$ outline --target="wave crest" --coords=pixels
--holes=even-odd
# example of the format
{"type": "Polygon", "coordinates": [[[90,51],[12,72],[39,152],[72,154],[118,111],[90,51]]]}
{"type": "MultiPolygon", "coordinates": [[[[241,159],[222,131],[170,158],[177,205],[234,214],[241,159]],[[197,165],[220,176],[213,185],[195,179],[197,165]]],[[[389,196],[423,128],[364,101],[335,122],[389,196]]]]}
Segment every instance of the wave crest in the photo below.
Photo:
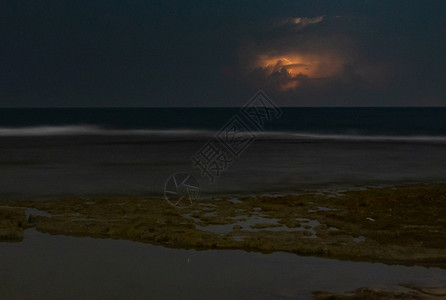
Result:
{"type": "MultiPolygon", "coordinates": [[[[204,138],[212,138],[218,132],[211,130],[187,129],[109,129],[91,125],[75,125],[71,126],[43,126],[12,128],[0,128],[0,137],[14,137],[53,136],[93,135],[116,136],[143,136],[174,139],[189,138],[203,139],[204,138]]],[[[312,140],[345,141],[395,142],[411,142],[434,143],[446,143],[446,136],[442,135],[375,135],[353,134],[329,133],[292,132],[282,131],[264,131],[262,132],[254,132],[257,138],[263,140],[312,140]]],[[[247,132],[242,134],[251,135],[251,133],[247,132]]]]}

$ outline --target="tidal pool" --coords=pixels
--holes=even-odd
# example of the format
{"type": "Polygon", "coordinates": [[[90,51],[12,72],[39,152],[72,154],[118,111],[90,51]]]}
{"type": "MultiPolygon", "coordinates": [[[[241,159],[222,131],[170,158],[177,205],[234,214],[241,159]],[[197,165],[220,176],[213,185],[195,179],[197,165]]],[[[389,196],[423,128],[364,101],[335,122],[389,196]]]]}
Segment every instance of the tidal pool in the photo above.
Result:
{"type": "Polygon", "coordinates": [[[240,250],[206,250],[202,251],[175,249],[124,240],[81,238],[41,233],[32,228],[25,231],[25,239],[19,243],[0,243],[0,298],[5,299],[32,299],[53,298],[74,299],[85,298],[108,299],[136,298],[167,299],[248,299],[310,299],[312,291],[319,290],[338,292],[350,291],[363,286],[394,288],[400,283],[406,282],[424,286],[437,286],[446,284],[446,270],[438,268],[429,268],[418,266],[411,267],[378,263],[353,262],[313,257],[303,257],[291,253],[277,252],[270,254],[253,253],[240,250]]]}

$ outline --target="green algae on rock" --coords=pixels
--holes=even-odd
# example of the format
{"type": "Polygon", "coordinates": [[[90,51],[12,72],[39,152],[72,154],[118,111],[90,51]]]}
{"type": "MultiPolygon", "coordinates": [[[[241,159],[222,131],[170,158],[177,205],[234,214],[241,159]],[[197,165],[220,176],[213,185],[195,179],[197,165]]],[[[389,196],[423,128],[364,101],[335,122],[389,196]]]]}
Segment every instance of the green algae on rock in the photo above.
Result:
{"type": "Polygon", "coordinates": [[[0,210],[0,241],[11,242],[19,242],[23,240],[23,233],[24,227],[26,223],[26,217],[24,209],[12,208],[6,208],[2,207],[0,210]]]}
{"type": "Polygon", "coordinates": [[[399,284],[402,288],[390,290],[390,289],[375,288],[365,287],[359,288],[354,291],[340,294],[328,292],[320,291],[313,292],[313,299],[318,300],[342,300],[357,299],[374,300],[401,299],[424,300],[446,299],[446,286],[432,287],[422,287],[410,284],[399,284]]]}
{"type": "Polygon", "coordinates": [[[49,199],[45,201],[1,201],[0,205],[19,206],[46,211],[50,216],[30,216],[26,225],[46,233],[103,238],[126,239],[174,248],[195,249],[240,249],[267,253],[278,251],[348,260],[446,267],[446,184],[435,184],[350,191],[335,196],[318,193],[278,196],[245,196],[234,202],[231,198],[198,200],[193,207],[178,209],[171,206],[162,199],[150,199],[142,197],[92,197],[88,199],[77,197],[49,199]]]}

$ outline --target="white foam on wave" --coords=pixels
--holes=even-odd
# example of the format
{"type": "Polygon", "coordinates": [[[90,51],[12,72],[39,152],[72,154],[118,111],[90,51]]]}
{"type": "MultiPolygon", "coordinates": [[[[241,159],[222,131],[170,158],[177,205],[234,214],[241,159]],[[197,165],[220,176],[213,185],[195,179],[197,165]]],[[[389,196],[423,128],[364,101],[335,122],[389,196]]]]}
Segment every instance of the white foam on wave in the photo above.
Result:
{"type": "Polygon", "coordinates": [[[427,142],[446,143],[446,136],[438,136],[416,135],[401,136],[371,135],[360,135],[338,134],[322,134],[300,133],[291,133],[295,138],[304,139],[334,140],[355,141],[365,141],[388,142],[427,142]]]}
{"type": "Polygon", "coordinates": [[[138,129],[108,129],[96,126],[87,125],[83,126],[40,126],[16,128],[0,128],[0,136],[54,136],[77,135],[137,135],[160,136],[211,136],[215,134],[215,131],[205,130],[196,130],[180,129],[176,130],[138,129]]]}
{"type": "Polygon", "coordinates": [[[93,134],[101,129],[94,126],[37,126],[35,127],[11,128],[0,128],[0,136],[35,136],[58,135],[72,135],[93,134]]]}
{"type": "MultiPolygon", "coordinates": [[[[72,125],[68,126],[42,126],[15,128],[0,128],[0,137],[7,137],[58,136],[89,135],[122,136],[134,135],[164,138],[213,138],[217,133],[217,131],[211,130],[181,129],[109,129],[91,125],[72,125]]],[[[407,142],[412,143],[416,142],[427,143],[446,143],[446,136],[414,135],[400,136],[384,135],[339,134],[308,133],[304,132],[268,131],[256,131],[252,132],[236,133],[247,136],[254,136],[259,139],[264,140],[320,140],[343,141],[359,141],[382,142],[407,142]]]]}

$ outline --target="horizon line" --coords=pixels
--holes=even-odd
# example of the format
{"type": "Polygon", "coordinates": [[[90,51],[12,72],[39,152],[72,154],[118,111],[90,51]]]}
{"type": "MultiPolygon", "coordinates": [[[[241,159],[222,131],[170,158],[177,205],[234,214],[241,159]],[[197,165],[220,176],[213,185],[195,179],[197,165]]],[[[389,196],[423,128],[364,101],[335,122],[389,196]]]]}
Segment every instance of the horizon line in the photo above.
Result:
{"type": "MultiPolygon", "coordinates": [[[[154,109],[192,109],[215,108],[222,108],[226,109],[235,108],[240,108],[244,106],[48,106],[34,107],[30,106],[28,107],[0,107],[0,109],[139,109],[143,108],[154,109]]],[[[283,108],[345,108],[404,108],[446,108],[446,104],[445,106],[277,106],[283,108]]]]}

